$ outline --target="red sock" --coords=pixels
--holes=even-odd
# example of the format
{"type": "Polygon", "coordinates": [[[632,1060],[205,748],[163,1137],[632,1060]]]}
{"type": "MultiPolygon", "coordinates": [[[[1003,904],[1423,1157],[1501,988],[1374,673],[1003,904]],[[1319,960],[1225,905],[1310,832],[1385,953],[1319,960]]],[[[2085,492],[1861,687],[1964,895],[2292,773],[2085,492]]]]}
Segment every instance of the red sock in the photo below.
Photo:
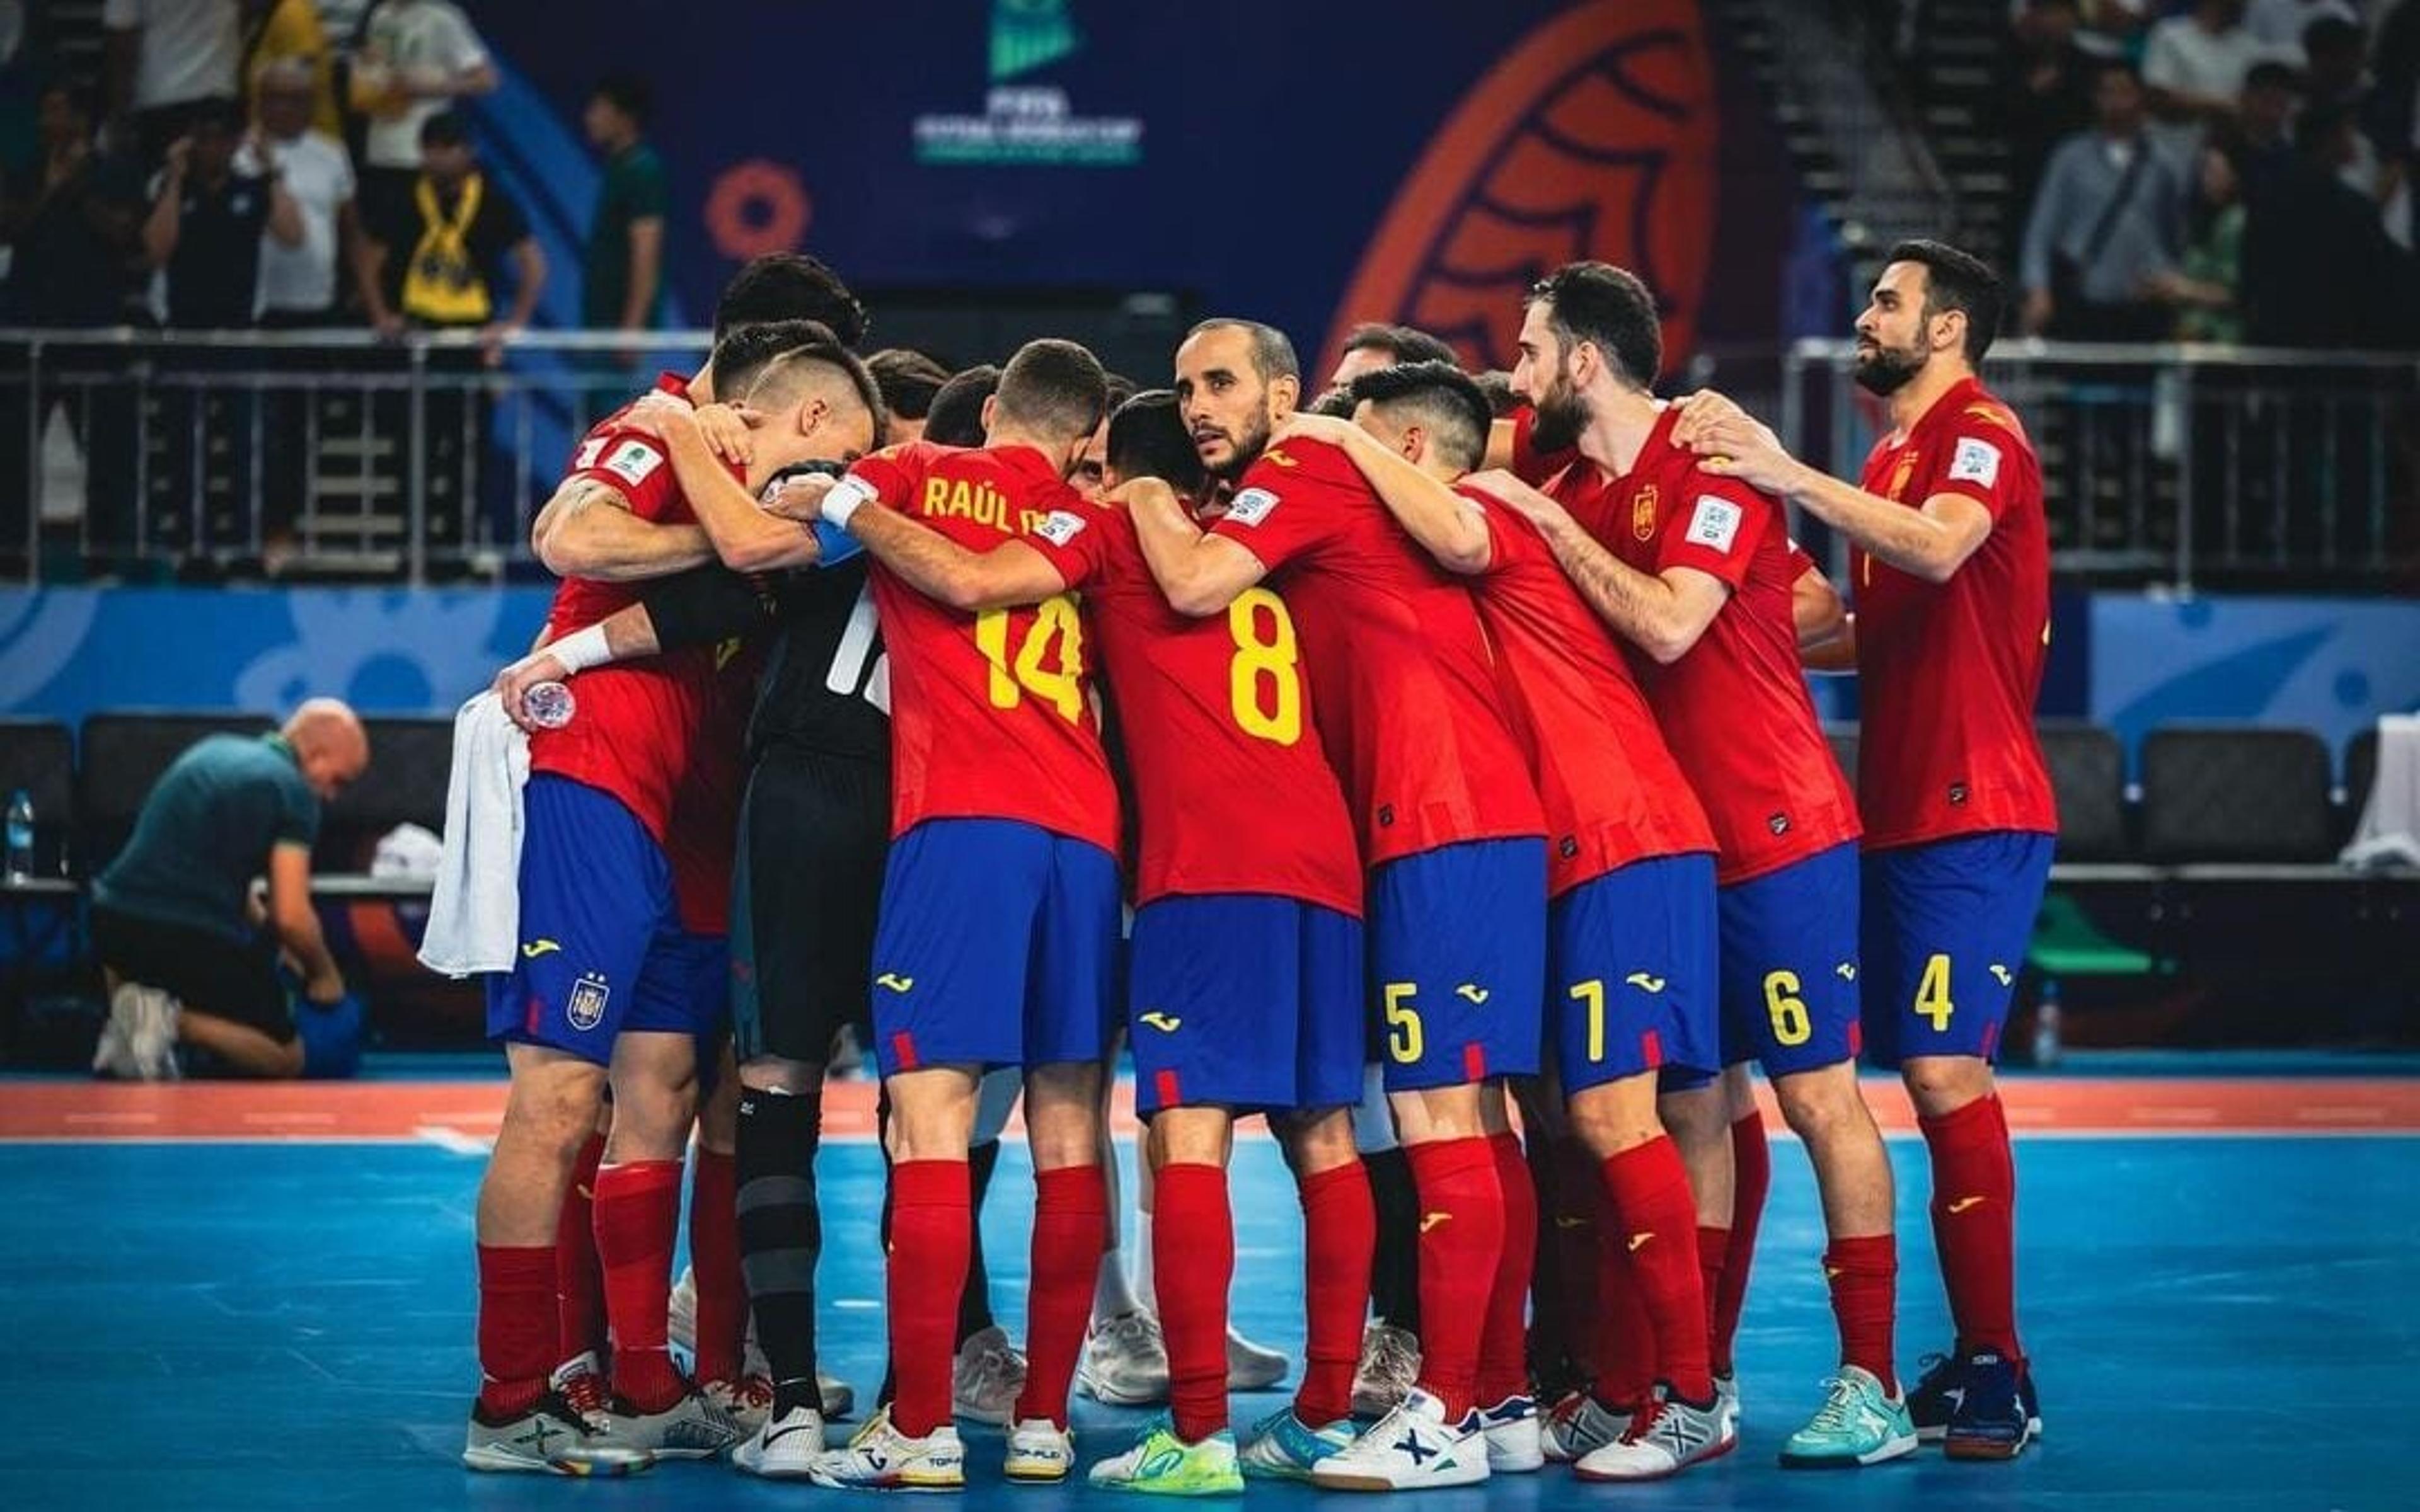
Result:
{"type": "Polygon", "coordinates": [[[1652,1322],[1638,1276],[1608,1201],[1596,1263],[1601,1302],[1595,1319],[1592,1350],[1596,1368],[1590,1390],[1599,1404],[1621,1418],[1629,1416],[1652,1396],[1659,1362],[1652,1322]]]}
{"type": "Polygon", "coordinates": [[[1486,1136],[1471,1136],[1406,1147],[1420,1211],[1418,1250],[1421,1363],[1419,1385],[1443,1403],[1448,1423],[1459,1420],[1473,1408],[1480,1350],[1504,1236],[1504,1205],[1496,1172],[1496,1154],[1486,1136]]]}
{"type": "Polygon", "coordinates": [[[1477,1403],[1490,1407],[1529,1392],[1526,1309],[1537,1255],[1538,1196],[1519,1136],[1509,1131],[1490,1136],[1503,1214],[1503,1237],[1488,1303],[1475,1384],[1477,1403]]]}
{"type": "Polygon", "coordinates": [[[1943,1117],[1919,1120],[1932,1162],[1931,1220],[1961,1352],[1980,1349],[1997,1350],[2011,1361],[2023,1358],[2015,1331],[2013,1291],[2013,1163],[2003,1103],[1993,1094],[1943,1117]]]}
{"type": "Polygon", "coordinates": [[[1226,1339],[1229,1296],[1234,1263],[1234,1238],[1226,1170],[1216,1165],[1171,1163],[1156,1171],[1153,1244],[1158,1309],[1170,1364],[1171,1403],[1177,1436],[1188,1443],[1198,1443],[1228,1426],[1226,1339]]]}
{"type": "Polygon", "coordinates": [[[1734,1168],[1734,1196],[1729,1252],[1724,1262],[1719,1290],[1711,1301],[1714,1319],[1711,1357],[1720,1366],[1729,1367],[1733,1361],[1734,1342],[1750,1277],[1755,1244],[1771,1181],[1769,1145],[1761,1112],[1753,1110],[1731,1124],[1734,1168]]]}
{"type": "Polygon", "coordinates": [[[1711,1369],[1717,1375],[1732,1374],[1736,1366],[1729,1354],[1732,1340],[1716,1335],[1716,1322],[1719,1300],[1723,1290],[1731,1232],[1730,1228],[1700,1225],[1697,1231],[1701,1290],[1705,1303],[1711,1369]]]}
{"type": "Polygon", "coordinates": [[[594,1187],[604,1147],[603,1135],[592,1134],[580,1150],[558,1222],[556,1294],[561,1353],[567,1358],[586,1350],[604,1360],[608,1344],[602,1273],[597,1251],[593,1213],[594,1187]]]}
{"type": "Polygon", "coordinates": [[[527,1412],[544,1394],[558,1354],[555,1313],[556,1251],[552,1246],[505,1247],[477,1245],[478,1293],[477,1350],[482,1378],[478,1405],[492,1417],[527,1412]]]}
{"type": "Polygon", "coordinates": [[[1036,1172],[1037,1202],[1032,1239],[1027,1334],[1028,1378],[1015,1411],[1018,1420],[1045,1418],[1063,1428],[1068,1423],[1067,1398],[1089,1319],[1094,1290],[1108,1235],[1106,1180],[1099,1165],[1083,1165],[1036,1172]]]}
{"type": "Polygon", "coordinates": [[[1823,1258],[1840,1337],[1842,1365],[1865,1368],[1879,1380],[1885,1393],[1896,1396],[1899,1390],[1893,1363],[1896,1265],[1895,1236],[1885,1235],[1833,1240],[1823,1258]]]}
{"type": "Polygon", "coordinates": [[[918,1439],[951,1422],[956,1318],[969,1264],[972,1218],[970,1168],[963,1159],[900,1162],[892,1167],[891,1242],[886,1264],[890,1346],[895,1386],[892,1406],[893,1425],[905,1435],[918,1439]]]}
{"type": "Polygon", "coordinates": [[[1376,1211],[1365,1167],[1357,1161],[1304,1177],[1298,1186],[1304,1219],[1306,1341],[1304,1372],[1294,1408],[1299,1421],[1315,1427],[1351,1417],[1351,1382],[1357,1366],[1370,1293],[1370,1280],[1376,1238],[1376,1211]]]}
{"type": "Polygon", "coordinates": [[[671,1267],[680,1211],[682,1163],[676,1160],[607,1164],[599,1167],[595,1187],[594,1216],[597,1252],[603,1266],[606,1303],[613,1347],[611,1369],[613,1391],[646,1412],[661,1412],[679,1400],[688,1389],[671,1362],[667,1336],[671,1267]]]}
{"type": "Polygon", "coordinates": [[[736,1161],[733,1154],[701,1147],[697,1148],[690,1203],[690,1256],[696,1285],[695,1341],[695,1378],[701,1381],[736,1381],[743,1371],[748,1302],[737,1233],[736,1161]]]}
{"type": "MultiPolygon", "coordinates": [[[[1558,1252],[1557,1273],[1562,1294],[1559,1302],[1562,1335],[1548,1342],[1559,1349],[1583,1380],[1593,1379],[1598,1369],[1594,1340],[1601,1306],[1600,1218],[1605,1203],[1595,1162],[1577,1139],[1556,1140],[1556,1199],[1552,1241],[1558,1252]]],[[[1546,1350],[1540,1350],[1541,1360],[1552,1358],[1546,1350]]]]}
{"type": "Polygon", "coordinates": [[[1684,1401],[1703,1405],[1714,1397],[1694,1199],[1678,1149],[1667,1135],[1659,1137],[1608,1158],[1601,1168],[1607,1196],[1617,1221],[1606,1241],[1623,1246],[1655,1340],[1656,1375],[1684,1401]]]}

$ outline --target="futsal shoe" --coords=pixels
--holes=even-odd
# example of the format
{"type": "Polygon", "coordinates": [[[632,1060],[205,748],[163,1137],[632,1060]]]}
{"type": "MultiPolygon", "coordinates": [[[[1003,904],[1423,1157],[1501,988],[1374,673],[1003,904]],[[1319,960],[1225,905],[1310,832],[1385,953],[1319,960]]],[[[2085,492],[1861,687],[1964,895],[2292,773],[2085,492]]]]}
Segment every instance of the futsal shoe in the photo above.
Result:
{"type": "Polygon", "coordinates": [[[1351,1407],[1357,1416],[1372,1418],[1383,1417],[1400,1404],[1417,1382],[1421,1362],[1418,1339],[1410,1331],[1378,1321],[1367,1328],[1352,1387],[1351,1407]]]}
{"type": "MultiPolygon", "coordinates": [[[[644,1452],[657,1460],[712,1458],[731,1449],[749,1435],[740,1424],[695,1387],[662,1411],[646,1413],[626,1399],[615,1397],[608,1407],[603,1432],[592,1435],[591,1443],[600,1450],[625,1454],[644,1452]]],[[[566,1457],[576,1459],[582,1456],[577,1450],[566,1457]]]]}
{"type": "Polygon", "coordinates": [[[1285,1378],[1291,1368],[1291,1360],[1283,1352],[1264,1347],[1246,1337],[1231,1324],[1226,1335],[1227,1386],[1230,1391],[1263,1391],[1275,1386],[1285,1378]]]}
{"type": "Polygon", "coordinates": [[[96,1052],[94,1068],[129,1079],[157,1081],[180,1079],[181,1071],[176,1056],[181,1004],[162,989],[129,981],[121,983],[111,995],[109,1021],[96,1052]]]}
{"type": "MultiPolygon", "coordinates": [[[[1725,1409],[1732,1431],[1737,1432],[1741,1415],[1741,1397],[1735,1369],[1733,1372],[1717,1374],[1713,1378],[1718,1402],[1725,1409]]],[[[1911,1414],[1914,1410],[1914,1399],[1911,1395],[1910,1401],[1911,1414]]]]}
{"type": "Polygon", "coordinates": [[[953,1368],[953,1410],[956,1417],[994,1427],[1006,1427],[1025,1383],[1028,1367],[1025,1355],[1011,1344],[1003,1329],[995,1324],[970,1335],[957,1350],[953,1368]]]}
{"type": "Polygon", "coordinates": [[[844,1447],[816,1455],[808,1471],[809,1480],[827,1489],[937,1491],[961,1491],[965,1485],[963,1446],[954,1427],[945,1422],[923,1437],[909,1438],[892,1426],[888,1405],[876,1411],[844,1447]]]}
{"type": "Polygon", "coordinates": [[[1511,1397],[1481,1412],[1491,1474],[1532,1473],[1544,1465],[1541,1422],[1534,1399],[1527,1395],[1511,1397]]]}
{"type": "Polygon", "coordinates": [[[1542,1451],[1545,1459],[1557,1462],[1573,1462],[1619,1439],[1627,1429],[1634,1414],[1610,1409],[1598,1402],[1590,1391],[1584,1389],[1569,1394],[1544,1417],[1541,1426],[1542,1451]]]}
{"type": "Polygon", "coordinates": [[[749,1435],[753,1435],[768,1419],[774,1397],[773,1384],[763,1375],[752,1373],[734,1379],[701,1383],[700,1390],[711,1403],[723,1411],[749,1435]]]}
{"type": "Polygon", "coordinates": [[[814,1408],[797,1406],[777,1419],[769,1418],[749,1438],[733,1449],[733,1464],[745,1473],[769,1478],[789,1479],[809,1477],[816,1458],[826,1451],[824,1418],[814,1408]]]}
{"type": "MultiPolygon", "coordinates": [[[[668,1333],[671,1342],[695,1358],[696,1286],[693,1268],[684,1268],[675,1284],[668,1302],[668,1333]]],[[[816,1374],[821,1413],[827,1419],[843,1419],[849,1415],[854,1404],[854,1389],[846,1381],[819,1370],[816,1374]]],[[[752,1310],[744,1339],[743,1368],[749,1377],[770,1378],[770,1367],[757,1344],[752,1310]]]]}
{"type": "Polygon", "coordinates": [[[1276,1411],[1255,1424],[1238,1456],[1242,1473],[1249,1477],[1302,1481],[1309,1480],[1316,1465],[1352,1444],[1355,1431],[1350,1420],[1341,1420],[1314,1428],[1302,1423],[1291,1406],[1276,1411]]]}
{"type": "Polygon", "coordinates": [[[1826,1381],[1827,1398],[1807,1425],[1788,1438],[1779,1458],[1782,1467],[1799,1469],[1852,1468],[1875,1464],[1912,1454],[1919,1443],[1905,1403],[1889,1397],[1874,1376],[1858,1366],[1843,1365],[1838,1377],[1826,1381]]]}
{"type": "MultiPolygon", "coordinates": [[[[1961,1404],[1967,1399],[1966,1359],[1962,1353],[1928,1354],[1922,1358],[1923,1375],[1907,1397],[1909,1412],[1921,1442],[1939,1443],[1947,1437],[1951,1420],[1961,1404]]],[[[2040,1439],[2043,1429],[2029,1362],[2018,1370],[2019,1394],[2026,1414],[2026,1433],[2029,1440],[2040,1439]]]]}
{"type": "Polygon", "coordinates": [[[1094,1464],[1088,1473],[1088,1484],[1096,1489],[1176,1496],[1240,1495],[1246,1489],[1233,1432],[1222,1428],[1198,1442],[1189,1443],[1176,1436],[1171,1420],[1164,1415],[1145,1427],[1126,1452],[1094,1464]]]}
{"type": "Polygon", "coordinates": [[[1993,1460],[2015,1458],[2040,1429],[2027,1368],[1993,1350],[1970,1351],[1961,1365],[1962,1382],[1943,1439],[1944,1453],[1950,1458],[1993,1460]]]}
{"type": "Polygon", "coordinates": [[[1448,1422],[1442,1401],[1415,1386],[1400,1405],[1361,1434],[1348,1447],[1320,1461],[1311,1472],[1311,1483],[1320,1489],[1375,1491],[1437,1489],[1483,1482],[1490,1477],[1487,1444],[1480,1413],[1474,1410],[1456,1422],[1448,1422]]]}
{"type": "Polygon", "coordinates": [[[653,1462],[652,1457],[641,1452],[610,1449],[600,1443],[577,1410],[551,1390],[525,1412],[499,1417],[489,1416],[474,1399],[461,1461],[467,1469],[483,1472],[615,1475],[645,1471],[653,1462]],[[575,1450],[586,1452],[582,1458],[574,1458],[575,1450]]]}
{"type": "Polygon", "coordinates": [[[1737,1445],[1736,1427],[1718,1398],[1700,1407],[1661,1394],[1636,1416],[1622,1436],[1578,1459],[1574,1468],[1578,1479],[1598,1482],[1633,1482],[1664,1479],[1691,1465],[1728,1454],[1737,1445]]]}
{"type": "Polygon", "coordinates": [[[1170,1390],[1170,1368],[1162,1329],[1155,1315],[1136,1308],[1093,1325],[1078,1369],[1077,1385],[1083,1393],[1109,1405],[1137,1406],[1166,1402],[1170,1390]]]}
{"type": "Polygon", "coordinates": [[[1072,1433],[1045,1417],[1018,1421],[1008,1434],[1003,1465],[1005,1477],[1014,1482],[1049,1484],[1065,1480],[1073,1469],[1076,1458],[1072,1433]]]}
{"type": "Polygon", "coordinates": [[[593,1432],[603,1432],[608,1425],[606,1420],[611,1390],[594,1351],[583,1351],[557,1367],[550,1379],[550,1389],[571,1406],[593,1432]]]}

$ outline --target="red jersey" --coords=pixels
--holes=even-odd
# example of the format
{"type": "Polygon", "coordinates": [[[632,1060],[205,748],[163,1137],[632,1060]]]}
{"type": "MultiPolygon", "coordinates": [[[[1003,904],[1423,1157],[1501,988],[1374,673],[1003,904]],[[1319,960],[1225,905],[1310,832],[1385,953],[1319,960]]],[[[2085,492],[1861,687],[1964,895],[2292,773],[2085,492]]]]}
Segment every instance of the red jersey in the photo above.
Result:
{"type": "Polygon", "coordinates": [[[1013,819],[1118,853],[1120,834],[1117,795],[1101,742],[1077,594],[1105,570],[1109,550],[1099,506],[1089,503],[1033,448],[962,449],[913,441],[868,455],[850,470],[881,501],[972,550],[986,550],[1012,536],[1060,548],[1053,558],[1067,580],[1067,591],[1032,606],[969,613],[929,600],[877,563],[870,575],[891,669],[894,837],[933,817],[1013,819]]]}
{"type": "Polygon", "coordinates": [[[1486,640],[1470,594],[1405,537],[1347,455],[1328,443],[1298,440],[1269,450],[1245,474],[1215,532],[1247,548],[1281,583],[1296,619],[1326,749],[1353,806],[1365,864],[1371,866],[1462,841],[1544,835],[1545,825],[1526,764],[1510,729],[1486,640]]]}
{"type": "MultiPolygon", "coordinates": [[[[727,646],[694,648],[588,670],[576,679],[574,718],[561,729],[537,731],[531,736],[531,771],[563,776],[610,794],[629,809],[668,854],[684,927],[702,933],[724,932],[736,820],[724,825],[717,816],[736,813],[739,788],[737,725],[727,739],[709,717],[721,706],[744,709],[751,664],[727,646]],[[720,742],[727,744],[731,761],[699,759],[720,742]],[[690,781],[706,785],[695,795],[682,791],[690,781]]],[[[623,494],[636,517],[662,524],[692,523],[695,518],[660,443],[624,425],[627,406],[593,427],[573,456],[568,478],[599,481],[623,494]]],[[[548,640],[597,623],[638,598],[633,585],[567,578],[558,585],[545,626],[548,640]]],[[[656,390],[686,398],[688,385],[675,375],[663,375],[656,390]]]]}
{"type": "MultiPolygon", "coordinates": [[[[1109,507],[1091,517],[1109,560],[1084,594],[1117,713],[1138,815],[1137,905],[1171,894],[1263,894],[1303,900],[1357,918],[1362,913],[1362,868],[1343,795],[1318,742],[1295,624],[1284,602],[1265,586],[1248,590],[1222,615],[1196,619],[1171,609],[1152,576],[1126,512],[1109,507]]],[[[1073,579],[1077,546],[1036,532],[1024,538],[1073,579]]]]}
{"type": "Polygon", "coordinates": [[[2055,804],[2033,720],[2050,636],[2047,533],[2038,457],[2016,414],[1970,377],[1939,398],[1899,441],[1884,437],[1867,459],[1860,486],[1913,509],[1935,494],[1955,493],[1982,504],[1993,520],[1989,535],[1945,584],[1932,584],[1853,548],[1851,559],[1862,717],[1860,788],[1869,850],[1902,846],[1978,831],[2009,830],[2056,834],[2055,804]]]}
{"type": "Polygon", "coordinates": [[[1731,587],[1730,596],[1691,651],[1666,667],[1632,648],[1631,659],[1666,738],[1703,804],[1718,844],[1718,881],[1726,885],[1748,880],[1858,837],[1855,804],[1824,739],[1798,660],[1792,605],[1796,566],[1778,501],[1739,482],[1702,471],[1696,456],[1669,440],[1677,410],[1666,409],[1626,475],[1609,482],[1594,465],[1577,463],[1554,481],[1553,493],[1601,544],[1634,569],[1654,576],[1678,565],[1709,573],[1731,587]]]}
{"type": "Polygon", "coordinates": [[[1577,592],[1533,525],[1484,492],[1466,485],[1457,491],[1480,505],[1489,529],[1493,556],[1476,594],[1517,734],[1525,747],[1544,810],[1549,839],[1549,896],[1554,896],[1637,859],[1716,849],[1704,811],[1669,751],[1625,658],[1603,623],[1577,592]]]}

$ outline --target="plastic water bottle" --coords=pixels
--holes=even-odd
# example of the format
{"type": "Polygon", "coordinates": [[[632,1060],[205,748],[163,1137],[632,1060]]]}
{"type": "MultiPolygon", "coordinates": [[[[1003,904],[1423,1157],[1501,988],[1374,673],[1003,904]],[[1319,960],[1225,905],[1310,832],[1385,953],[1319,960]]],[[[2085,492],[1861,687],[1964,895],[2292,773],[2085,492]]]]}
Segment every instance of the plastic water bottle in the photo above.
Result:
{"type": "Polygon", "coordinates": [[[576,699],[566,686],[558,680],[535,684],[524,695],[524,707],[532,722],[544,729],[559,729],[570,723],[576,710],[576,699]]]}
{"type": "Polygon", "coordinates": [[[25,881],[33,874],[37,815],[28,791],[20,788],[11,796],[6,814],[6,875],[10,882],[25,881]]]}
{"type": "Polygon", "coordinates": [[[2049,1068],[2057,1065],[2062,1056],[2061,1017],[2059,988],[2055,978],[2046,978],[2042,984],[2032,1041],[2032,1061],[2037,1068],[2049,1068]]]}

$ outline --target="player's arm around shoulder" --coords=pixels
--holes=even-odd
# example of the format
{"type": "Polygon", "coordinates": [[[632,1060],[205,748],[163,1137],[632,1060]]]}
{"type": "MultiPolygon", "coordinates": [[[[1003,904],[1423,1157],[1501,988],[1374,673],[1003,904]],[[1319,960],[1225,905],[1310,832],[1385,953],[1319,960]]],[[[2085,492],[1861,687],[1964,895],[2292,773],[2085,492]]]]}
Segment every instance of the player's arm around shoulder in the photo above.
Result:
{"type": "Polygon", "coordinates": [[[1267,567],[1252,551],[1234,539],[1216,532],[1204,532],[1188,517],[1175,493],[1163,485],[1155,489],[1140,490],[1125,499],[1142,553],[1164,596],[1176,611],[1195,618],[1223,612],[1236,597],[1266,577],[1267,567]]]}
{"type": "Polygon", "coordinates": [[[1030,541],[1011,537],[982,552],[967,548],[920,521],[879,503],[870,501],[849,514],[846,528],[876,560],[925,596],[957,610],[972,612],[1035,603],[1066,590],[1070,583],[1061,565],[1030,541]]]}
{"type": "Polygon", "coordinates": [[[713,547],[704,532],[696,526],[665,524],[640,517],[623,488],[583,471],[565,480],[533,521],[532,549],[545,566],[558,577],[625,582],[662,576],[713,560],[713,547]]]}
{"type": "Polygon", "coordinates": [[[1327,441],[1338,448],[1358,471],[1400,526],[1440,566],[1458,575],[1480,575],[1489,570],[1495,555],[1492,531],[1481,504],[1391,450],[1376,437],[1353,423],[1300,413],[1289,419],[1276,436],[1277,442],[1294,437],[1327,441]]]}

